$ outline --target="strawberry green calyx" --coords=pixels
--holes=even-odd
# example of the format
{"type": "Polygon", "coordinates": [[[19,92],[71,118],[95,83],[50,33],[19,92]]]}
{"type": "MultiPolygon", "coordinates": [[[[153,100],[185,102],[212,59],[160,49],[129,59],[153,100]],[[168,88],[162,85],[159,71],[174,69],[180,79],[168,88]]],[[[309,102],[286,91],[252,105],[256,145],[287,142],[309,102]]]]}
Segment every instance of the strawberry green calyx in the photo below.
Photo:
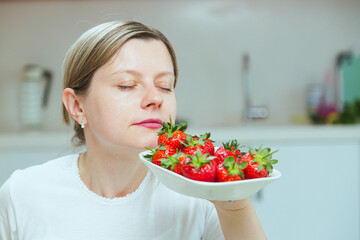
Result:
{"type": "Polygon", "coordinates": [[[257,171],[259,172],[263,170],[264,168],[271,173],[272,173],[273,170],[273,166],[271,165],[278,163],[278,160],[274,159],[272,159],[272,155],[276,152],[278,151],[278,150],[271,152],[271,149],[269,148],[263,148],[263,145],[262,145],[258,148],[260,149],[253,150],[255,149],[249,148],[249,150],[251,155],[254,159],[251,163],[251,164],[258,163],[258,167],[257,171]]]}
{"type": "Polygon", "coordinates": [[[193,136],[189,134],[186,135],[186,139],[184,143],[182,144],[186,147],[193,147],[199,145],[204,146],[207,138],[208,141],[215,142],[209,139],[211,135],[210,133],[206,133],[201,135],[199,136],[201,137],[193,136]]]}
{"type": "Polygon", "coordinates": [[[147,151],[148,150],[152,152],[149,154],[144,155],[144,158],[151,162],[153,157],[156,153],[157,152],[156,149],[154,150],[150,148],[146,147],[147,151]]]}
{"type": "Polygon", "coordinates": [[[243,146],[239,146],[241,145],[237,142],[236,138],[235,140],[232,140],[225,143],[223,143],[223,145],[225,149],[233,152],[237,150],[239,150],[240,147],[244,147],[243,146]]]}
{"type": "Polygon", "coordinates": [[[204,154],[201,153],[200,149],[197,149],[196,154],[194,155],[184,155],[190,158],[190,161],[185,164],[189,164],[193,167],[196,168],[197,172],[203,165],[208,164],[212,165],[212,161],[210,161],[214,159],[217,158],[206,153],[204,154]]]}
{"type": "Polygon", "coordinates": [[[144,158],[151,162],[153,158],[154,155],[158,153],[159,150],[166,150],[166,149],[165,145],[162,144],[160,145],[155,149],[153,149],[146,147],[147,150],[151,151],[151,153],[144,155],[144,158]]]}
{"type": "Polygon", "coordinates": [[[196,145],[194,141],[193,136],[189,134],[186,134],[186,137],[185,142],[181,142],[183,146],[187,147],[191,147],[196,145]]]}
{"type": "Polygon", "coordinates": [[[223,145],[224,149],[233,153],[238,157],[240,157],[245,154],[240,151],[240,148],[245,147],[244,145],[240,146],[240,145],[237,141],[236,139],[229,141],[225,143],[223,143],[223,145]]]}
{"type": "Polygon", "coordinates": [[[179,158],[182,154],[181,152],[177,152],[176,154],[169,156],[163,159],[160,159],[161,163],[161,167],[163,167],[167,169],[171,169],[173,171],[176,164],[180,164],[179,159],[179,158]]]}
{"type": "Polygon", "coordinates": [[[223,165],[226,169],[229,172],[227,176],[233,176],[238,175],[243,179],[245,178],[244,174],[241,170],[245,169],[247,166],[247,162],[245,161],[241,162],[240,164],[236,162],[235,158],[233,156],[229,156],[224,159],[223,165]]]}
{"type": "Polygon", "coordinates": [[[205,141],[207,138],[209,141],[213,142],[215,141],[210,140],[211,134],[209,131],[208,133],[207,133],[200,135],[199,140],[201,141],[205,141]]]}
{"type": "Polygon", "coordinates": [[[174,132],[177,131],[181,131],[185,132],[187,128],[188,123],[185,121],[181,122],[177,125],[174,125],[170,116],[170,122],[163,122],[163,126],[161,130],[159,131],[158,136],[163,135],[161,134],[167,133],[167,139],[171,138],[172,137],[174,132]]]}

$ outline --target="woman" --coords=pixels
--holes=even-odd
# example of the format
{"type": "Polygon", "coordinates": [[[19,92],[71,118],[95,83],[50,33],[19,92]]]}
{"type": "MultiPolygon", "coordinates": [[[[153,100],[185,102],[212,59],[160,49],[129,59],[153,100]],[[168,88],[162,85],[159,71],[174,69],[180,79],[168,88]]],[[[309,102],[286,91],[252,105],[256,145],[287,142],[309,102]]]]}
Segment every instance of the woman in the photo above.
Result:
{"type": "Polygon", "coordinates": [[[158,31],[137,22],[108,22],[86,31],[72,46],[65,59],[64,70],[63,112],[66,124],[70,124],[70,118],[74,120],[75,139],[78,145],[85,145],[87,151],[53,160],[41,165],[14,172],[0,190],[0,235],[2,240],[13,239],[175,239],[232,239],[266,239],[265,235],[249,199],[232,202],[215,202],[183,196],[164,187],[139,159],[137,155],[147,147],[153,148],[157,147],[157,133],[161,127],[161,122],[176,118],[176,100],[174,92],[178,73],[175,54],[171,45],[165,36],[158,31]]]}

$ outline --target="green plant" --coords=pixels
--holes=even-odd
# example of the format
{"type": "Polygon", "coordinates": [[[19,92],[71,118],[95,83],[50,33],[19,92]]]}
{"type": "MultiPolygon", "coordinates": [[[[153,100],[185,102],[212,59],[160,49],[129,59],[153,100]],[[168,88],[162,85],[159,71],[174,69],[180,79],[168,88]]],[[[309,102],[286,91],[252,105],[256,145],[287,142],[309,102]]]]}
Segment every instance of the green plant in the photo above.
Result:
{"type": "Polygon", "coordinates": [[[340,113],[339,114],[338,118],[333,122],[336,124],[354,124],[360,121],[360,99],[357,99],[352,102],[346,103],[344,104],[342,112],[340,113]]]}

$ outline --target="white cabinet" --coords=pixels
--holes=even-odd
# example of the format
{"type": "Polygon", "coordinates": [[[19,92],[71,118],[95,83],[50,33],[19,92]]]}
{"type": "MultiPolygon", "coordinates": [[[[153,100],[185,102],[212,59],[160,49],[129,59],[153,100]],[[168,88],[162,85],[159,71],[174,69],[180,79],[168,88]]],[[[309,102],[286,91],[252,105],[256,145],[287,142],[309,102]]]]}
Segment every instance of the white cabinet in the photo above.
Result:
{"type": "MultiPolygon", "coordinates": [[[[264,188],[260,193],[252,197],[253,203],[265,231],[269,239],[282,240],[318,240],[359,239],[360,213],[360,131],[359,127],[322,128],[314,127],[294,128],[244,129],[210,130],[217,146],[223,141],[238,139],[240,143],[255,147],[263,144],[279,151],[273,156],[280,161],[275,167],[282,173],[282,177],[264,188]]],[[[53,158],[73,152],[68,140],[69,134],[44,134],[46,135],[13,136],[0,137],[0,186],[14,170],[41,163],[53,158]],[[32,139],[42,139],[43,141],[35,144],[32,139]]],[[[200,134],[208,131],[198,130],[195,134],[200,134]]]]}
{"type": "Polygon", "coordinates": [[[303,142],[273,143],[272,149],[277,148],[281,149],[274,156],[280,162],[274,167],[282,173],[282,178],[262,189],[261,196],[255,194],[252,198],[254,206],[266,232],[268,239],[285,240],[298,240],[302,239],[317,240],[359,239],[359,217],[360,213],[359,206],[360,201],[359,196],[360,183],[359,178],[360,168],[359,164],[360,158],[360,143],[356,141],[329,142],[309,141],[303,142]]]}

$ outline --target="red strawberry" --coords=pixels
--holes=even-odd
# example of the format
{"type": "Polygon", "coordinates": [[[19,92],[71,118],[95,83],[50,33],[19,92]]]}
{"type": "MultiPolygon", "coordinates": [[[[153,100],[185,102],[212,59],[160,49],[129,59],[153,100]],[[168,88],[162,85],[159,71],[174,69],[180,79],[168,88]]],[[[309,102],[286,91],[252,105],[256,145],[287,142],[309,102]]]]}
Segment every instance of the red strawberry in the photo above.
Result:
{"type": "Polygon", "coordinates": [[[147,159],[151,162],[159,166],[162,166],[162,161],[160,161],[167,158],[167,156],[175,155],[176,151],[173,147],[164,145],[163,144],[159,146],[154,150],[149,148],[146,148],[151,151],[151,154],[148,154],[144,156],[147,159]]]}
{"type": "Polygon", "coordinates": [[[247,162],[245,161],[241,162],[241,164],[237,163],[237,159],[232,156],[228,157],[226,157],[223,162],[223,163],[217,165],[217,181],[220,182],[237,181],[245,179],[244,172],[242,170],[246,168],[247,162]]]}
{"type": "Polygon", "coordinates": [[[239,150],[240,146],[239,145],[241,144],[238,144],[237,140],[232,140],[228,142],[223,146],[227,145],[226,146],[225,148],[233,152],[237,155],[237,156],[239,159],[242,155],[241,151],[239,150]]]}
{"type": "Polygon", "coordinates": [[[186,135],[184,131],[187,129],[187,122],[182,122],[178,125],[173,125],[172,121],[170,118],[170,122],[167,123],[163,122],[163,126],[161,130],[159,131],[158,136],[158,145],[162,144],[171,146],[176,149],[178,149],[182,148],[182,142],[184,142],[186,138],[186,135]]]}
{"type": "Polygon", "coordinates": [[[221,164],[223,163],[225,158],[230,157],[234,157],[232,158],[237,159],[237,156],[232,152],[224,148],[226,147],[222,146],[218,148],[214,154],[214,155],[216,158],[217,164],[221,164]]]}
{"type": "Polygon", "coordinates": [[[241,157],[240,162],[246,161],[247,162],[247,166],[244,170],[245,178],[248,179],[259,178],[268,176],[272,171],[273,170],[273,166],[272,165],[277,163],[278,161],[279,160],[272,159],[272,154],[278,151],[279,150],[277,150],[273,152],[272,153],[270,148],[265,148],[263,148],[262,144],[258,149],[254,150],[251,148],[249,148],[249,152],[246,153],[241,157]]]}
{"type": "Polygon", "coordinates": [[[197,149],[200,149],[203,154],[207,153],[213,156],[215,151],[214,146],[212,142],[213,141],[209,139],[210,137],[210,133],[207,133],[200,136],[201,137],[193,136],[192,136],[188,134],[184,143],[184,146],[182,150],[185,154],[193,155],[196,153],[197,149]]]}
{"type": "Polygon", "coordinates": [[[183,153],[179,152],[175,154],[170,156],[167,156],[166,159],[161,159],[161,166],[165,168],[181,175],[182,175],[182,165],[185,161],[187,157],[183,154],[183,153]]]}
{"type": "Polygon", "coordinates": [[[214,182],[216,179],[216,163],[214,160],[215,157],[209,155],[208,153],[204,154],[200,153],[202,152],[198,148],[195,155],[186,155],[190,158],[187,158],[182,167],[182,172],[185,177],[195,180],[209,182],[214,182]]]}
{"type": "Polygon", "coordinates": [[[231,156],[236,160],[242,155],[239,149],[239,145],[237,142],[237,140],[231,140],[231,142],[223,143],[223,146],[219,147],[215,153],[214,154],[217,158],[217,163],[219,164],[223,163],[224,159],[231,156]]]}

